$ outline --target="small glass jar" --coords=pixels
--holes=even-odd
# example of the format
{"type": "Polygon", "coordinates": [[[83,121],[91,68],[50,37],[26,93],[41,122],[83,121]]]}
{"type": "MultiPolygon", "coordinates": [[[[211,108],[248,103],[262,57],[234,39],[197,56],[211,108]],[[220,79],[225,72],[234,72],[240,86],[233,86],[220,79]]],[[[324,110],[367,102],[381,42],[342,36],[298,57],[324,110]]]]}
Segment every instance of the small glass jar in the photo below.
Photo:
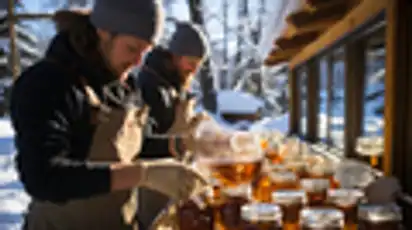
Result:
{"type": "Polygon", "coordinates": [[[265,173],[260,177],[258,182],[254,186],[254,195],[255,199],[261,202],[271,202],[271,196],[272,192],[281,189],[294,189],[298,188],[298,178],[295,172],[288,171],[272,171],[265,173]]]}
{"type": "Polygon", "coordinates": [[[359,220],[359,230],[402,230],[402,216],[401,209],[395,204],[388,204],[386,205],[363,205],[359,206],[358,216],[359,220]]]}
{"type": "Polygon", "coordinates": [[[272,201],[281,207],[283,215],[283,219],[284,229],[299,229],[299,216],[300,212],[303,208],[307,201],[306,192],[302,190],[279,190],[272,193],[272,201]]]}
{"type": "Polygon", "coordinates": [[[332,189],[328,191],[327,203],[335,208],[339,209],[344,213],[345,217],[345,229],[349,230],[357,230],[358,218],[358,206],[360,202],[364,197],[364,191],[357,189],[332,189]]]}
{"type": "Polygon", "coordinates": [[[239,186],[241,187],[232,187],[226,188],[222,190],[222,203],[216,208],[217,212],[217,224],[226,230],[237,229],[241,226],[241,207],[245,204],[250,203],[250,191],[248,187],[239,186]]]}
{"type": "Polygon", "coordinates": [[[301,188],[306,192],[308,200],[308,205],[311,206],[321,206],[325,204],[327,197],[327,192],[328,190],[330,185],[330,181],[327,179],[302,179],[300,182],[301,188]]]}
{"type": "Polygon", "coordinates": [[[329,208],[306,208],[301,211],[300,216],[300,224],[301,230],[344,230],[344,216],[343,212],[337,209],[329,208]]]}
{"type": "Polygon", "coordinates": [[[246,230],[282,230],[282,212],[280,207],[274,204],[264,203],[248,203],[250,204],[243,205],[241,209],[242,225],[241,229],[246,230]]]}

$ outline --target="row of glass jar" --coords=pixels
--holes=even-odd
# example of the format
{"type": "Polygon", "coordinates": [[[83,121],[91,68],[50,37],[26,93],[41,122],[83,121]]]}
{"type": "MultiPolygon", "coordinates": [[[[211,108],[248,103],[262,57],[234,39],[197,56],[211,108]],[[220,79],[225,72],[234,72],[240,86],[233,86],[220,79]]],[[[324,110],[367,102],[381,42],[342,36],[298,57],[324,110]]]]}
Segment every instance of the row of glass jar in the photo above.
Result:
{"type": "Polygon", "coordinates": [[[332,230],[336,229],[353,230],[359,229],[364,230],[396,230],[401,229],[402,216],[399,208],[395,204],[376,205],[366,204],[362,191],[354,189],[329,189],[325,198],[310,196],[304,190],[279,190],[272,193],[271,202],[258,202],[249,198],[250,194],[245,190],[237,187],[224,189],[219,194],[213,193],[207,193],[199,195],[183,203],[179,208],[178,214],[179,218],[179,230],[195,229],[204,230],[238,230],[257,229],[266,230],[277,229],[294,230],[305,229],[332,230]]]}

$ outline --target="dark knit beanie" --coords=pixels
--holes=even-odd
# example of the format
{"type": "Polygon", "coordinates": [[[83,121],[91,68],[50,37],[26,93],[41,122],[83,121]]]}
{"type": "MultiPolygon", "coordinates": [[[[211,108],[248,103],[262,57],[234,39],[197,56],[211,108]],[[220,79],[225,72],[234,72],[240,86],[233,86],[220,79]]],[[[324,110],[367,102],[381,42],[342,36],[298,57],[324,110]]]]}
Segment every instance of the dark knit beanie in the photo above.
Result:
{"type": "Polygon", "coordinates": [[[195,25],[189,22],[177,22],[176,30],[172,36],[168,46],[170,52],[176,55],[183,56],[189,56],[198,57],[203,59],[209,55],[209,47],[208,42],[205,35],[202,31],[198,25],[195,25]]]}
{"type": "Polygon", "coordinates": [[[161,35],[163,30],[164,18],[163,8],[161,4],[158,0],[96,0],[90,16],[92,22],[94,26],[114,33],[131,35],[152,43],[156,43],[161,35]]]}

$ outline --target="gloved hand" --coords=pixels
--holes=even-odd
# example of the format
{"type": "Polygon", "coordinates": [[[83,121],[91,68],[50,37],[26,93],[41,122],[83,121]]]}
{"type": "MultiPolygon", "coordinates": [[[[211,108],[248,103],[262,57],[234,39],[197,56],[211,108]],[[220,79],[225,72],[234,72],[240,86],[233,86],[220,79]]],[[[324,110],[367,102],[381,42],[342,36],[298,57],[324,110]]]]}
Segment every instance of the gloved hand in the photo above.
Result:
{"type": "Polygon", "coordinates": [[[164,194],[175,200],[185,199],[202,190],[207,183],[205,178],[203,178],[201,174],[189,166],[176,161],[168,159],[164,160],[145,161],[140,162],[141,167],[140,180],[138,186],[140,186],[155,190],[164,194]]]}
{"type": "Polygon", "coordinates": [[[171,127],[167,133],[170,135],[185,136],[190,135],[198,124],[203,120],[208,117],[203,113],[195,114],[194,111],[195,99],[191,99],[183,100],[179,100],[176,106],[175,111],[175,119],[171,127]]]}
{"type": "MultiPolygon", "coordinates": [[[[174,122],[172,126],[167,133],[172,136],[181,138],[182,142],[183,141],[185,153],[189,152],[192,153],[196,153],[198,148],[202,147],[202,143],[199,143],[199,140],[195,140],[194,135],[196,128],[201,122],[210,118],[206,113],[202,113],[194,114],[194,109],[195,101],[192,97],[192,99],[182,100],[179,101],[175,109],[175,118],[174,122]]],[[[183,154],[182,152],[178,154],[183,154]]]]}
{"type": "Polygon", "coordinates": [[[397,179],[392,177],[387,177],[383,178],[380,178],[375,181],[368,186],[365,190],[365,194],[367,198],[370,203],[381,204],[387,203],[394,202],[396,198],[401,192],[401,187],[397,179]]]}

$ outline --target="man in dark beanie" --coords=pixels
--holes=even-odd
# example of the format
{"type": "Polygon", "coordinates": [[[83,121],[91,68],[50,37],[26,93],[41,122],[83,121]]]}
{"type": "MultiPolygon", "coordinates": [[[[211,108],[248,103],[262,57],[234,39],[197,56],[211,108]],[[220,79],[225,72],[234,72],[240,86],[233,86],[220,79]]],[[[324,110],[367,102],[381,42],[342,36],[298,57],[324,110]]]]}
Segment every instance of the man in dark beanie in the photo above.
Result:
{"type": "Polygon", "coordinates": [[[198,174],[182,164],[160,161],[148,162],[135,160],[141,148],[142,132],[147,116],[147,108],[135,93],[128,77],[128,70],[140,62],[142,56],[157,42],[163,22],[161,5],[155,0],[97,0],[91,13],[61,12],[56,13],[55,18],[59,31],[51,43],[44,58],[36,64],[24,71],[14,85],[11,102],[11,119],[16,132],[17,166],[20,177],[25,189],[32,198],[27,215],[24,229],[33,230],[57,230],[61,229],[92,230],[114,229],[119,230],[137,229],[135,187],[146,187],[160,192],[174,199],[188,198],[198,183],[204,182],[198,174]]]}
{"type": "MultiPolygon", "coordinates": [[[[175,157],[181,158],[183,154],[189,151],[194,151],[192,133],[195,127],[202,118],[198,117],[193,122],[189,124],[183,120],[192,112],[194,104],[192,100],[190,106],[182,108],[179,103],[179,99],[188,95],[189,86],[193,77],[209,54],[209,46],[204,34],[198,26],[188,22],[178,22],[176,29],[169,42],[167,48],[156,47],[148,54],[140,71],[137,81],[144,100],[151,107],[150,116],[153,120],[154,124],[152,128],[154,135],[145,139],[140,157],[148,159],[175,157]],[[176,132],[176,124],[183,123],[188,125],[180,125],[179,132],[186,134],[184,138],[178,137],[173,137],[174,141],[174,145],[170,145],[169,142],[160,139],[161,135],[172,132],[176,132]],[[179,111],[181,115],[177,116],[175,111],[179,111]],[[155,138],[159,135],[159,139],[155,138]]],[[[139,190],[139,216],[143,226],[147,227],[161,210],[168,203],[168,198],[154,191],[151,191],[143,188],[139,190]]]]}

